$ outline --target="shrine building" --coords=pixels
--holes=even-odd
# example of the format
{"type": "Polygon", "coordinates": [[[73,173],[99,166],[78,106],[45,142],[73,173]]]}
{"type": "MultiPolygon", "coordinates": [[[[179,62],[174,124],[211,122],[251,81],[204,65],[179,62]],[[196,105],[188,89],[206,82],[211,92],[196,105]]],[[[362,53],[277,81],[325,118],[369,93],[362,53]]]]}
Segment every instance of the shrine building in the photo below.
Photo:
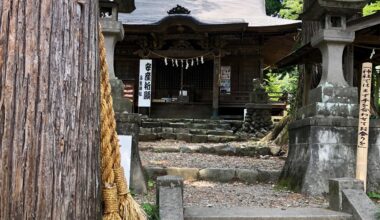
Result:
{"type": "Polygon", "coordinates": [[[115,45],[113,65],[115,76],[134,92],[128,95],[133,102],[134,112],[138,112],[158,118],[242,118],[245,104],[249,102],[249,96],[253,89],[252,84],[253,79],[263,80],[263,71],[295,48],[301,22],[267,16],[265,10],[265,0],[238,1],[234,0],[163,0],[159,1],[135,0],[131,10],[117,13],[117,19],[122,25],[124,36],[115,45]],[[150,60],[152,80],[143,85],[139,82],[140,60],[150,60]],[[139,94],[144,90],[145,98],[150,98],[151,105],[149,109],[138,107],[139,94]]]}

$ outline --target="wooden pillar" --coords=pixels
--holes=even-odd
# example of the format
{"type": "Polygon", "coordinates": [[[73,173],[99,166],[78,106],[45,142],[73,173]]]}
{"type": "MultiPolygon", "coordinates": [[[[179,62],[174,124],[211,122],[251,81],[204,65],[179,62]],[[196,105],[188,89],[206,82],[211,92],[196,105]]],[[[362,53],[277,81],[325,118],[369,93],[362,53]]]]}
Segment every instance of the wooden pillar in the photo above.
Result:
{"type": "Polygon", "coordinates": [[[260,81],[263,82],[264,78],[264,59],[262,58],[260,58],[259,62],[259,66],[260,70],[259,68],[260,72],[260,81]]]}
{"type": "Polygon", "coordinates": [[[349,86],[353,86],[354,68],[354,46],[352,45],[348,45],[346,48],[346,50],[344,56],[344,70],[345,78],[349,86]]]}
{"type": "Polygon", "coordinates": [[[212,118],[214,119],[218,118],[219,100],[219,80],[221,68],[221,60],[220,51],[219,54],[214,56],[214,65],[213,84],[213,95],[212,112],[213,110],[212,118]]]}
{"type": "Polygon", "coordinates": [[[100,93],[100,84],[98,38],[98,0],[73,1],[69,0],[55,1],[46,0],[30,1],[7,0],[0,3],[0,137],[0,219],[100,219],[101,213],[100,172],[100,131],[99,127],[100,93]]]}

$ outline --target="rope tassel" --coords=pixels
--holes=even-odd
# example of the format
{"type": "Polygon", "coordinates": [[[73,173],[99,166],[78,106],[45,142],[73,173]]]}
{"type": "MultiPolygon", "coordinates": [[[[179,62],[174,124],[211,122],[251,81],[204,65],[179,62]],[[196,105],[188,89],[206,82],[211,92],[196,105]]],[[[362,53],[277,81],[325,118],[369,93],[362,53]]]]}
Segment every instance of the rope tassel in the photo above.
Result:
{"type": "Polygon", "coordinates": [[[125,176],[124,175],[124,169],[121,167],[114,169],[116,183],[118,191],[120,205],[119,208],[119,212],[122,218],[122,219],[129,220],[143,220],[147,219],[145,214],[140,207],[135,201],[131,195],[128,189],[128,187],[125,176]]]}

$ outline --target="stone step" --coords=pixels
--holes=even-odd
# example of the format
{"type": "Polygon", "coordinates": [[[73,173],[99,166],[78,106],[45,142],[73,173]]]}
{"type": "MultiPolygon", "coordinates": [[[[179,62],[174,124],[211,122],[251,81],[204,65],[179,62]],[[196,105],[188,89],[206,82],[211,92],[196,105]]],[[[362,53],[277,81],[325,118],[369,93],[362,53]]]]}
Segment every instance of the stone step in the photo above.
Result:
{"type": "Polygon", "coordinates": [[[141,123],[141,128],[166,128],[164,127],[176,129],[177,128],[197,129],[201,129],[218,130],[216,129],[223,130],[230,130],[234,128],[236,131],[236,126],[226,123],[217,123],[219,124],[213,123],[194,123],[174,122],[176,123],[170,122],[145,122],[145,121],[141,123]]]}
{"type": "Polygon", "coordinates": [[[174,133],[179,134],[177,133],[184,134],[203,135],[209,135],[228,136],[233,136],[234,134],[233,130],[215,129],[212,130],[208,129],[199,129],[183,128],[163,127],[156,127],[150,128],[152,127],[145,128],[141,127],[143,128],[140,128],[140,134],[162,133],[174,133]]]}
{"type": "Polygon", "coordinates": [[[198,168],[171,167],[170,167],[144,167],[145,172],[150,179],[155,179],[160,176],[170,175],[173,176],[181,176],[186,180],[193,181],[202,180],[214,182],[230,182],[237,181],[242,182],[247,184],[268,183],[275,183],[278,179],[281,172],[280,170],[245,169],[221,168],[206,168],[202,169],[198,168]]]}
{"type": "Polygon", "coordinates": [[[171,153],[175,152],[180,153],[193,153],[210,154],[221,155],[250,157],[271,156],[281,156],[286,153],[280,148],[282,147],[272,144],[249,143],[247,144],[233,143],[213,144],[192,143],[180,145],[173,144],[162,146],[158,144],[146,144],[142,143],[139,147],[140,151],[147,151],[161,153],[171,153]]]}
{"type": "Polygon", "coordinates": [[[177,140],[184,141],[190,143],[218,143],[223,142],[221,143],[237,141],[241,141],[245,140],[238,136],[228,135],[227,134],[229,133],[224,133],[227,135],[203,135],[184,133],[162,132],[155,133],[151,132],[153,133],[144,133],[139,135],[139,140],[142,141],[153,141],[166,139],[167,140],[177,140]]]}
{"type": "Polygon", "coordinates": [[[204,119],[181,119],[163,118],[143,118],[142,121],[145,122],[156,122],[175,123],[191,123],[210,124],[208,123],[217,124],[233,124],[238,125],[243,123],[242,120],[222,120],[204,119]]]}
{"type": "Polygon", "coordinates": [[[325,209],[313,208],[289,208],[285,209],[267,208],[245,208],[241,207],[227,208],[205,208],[191,207],[189,208],[185,208],[184,213],[184,219],[187,220],[265,220],[332,220],[347,220],[351,219],[351,215],[345,213],[337,212],[325,209]]]}

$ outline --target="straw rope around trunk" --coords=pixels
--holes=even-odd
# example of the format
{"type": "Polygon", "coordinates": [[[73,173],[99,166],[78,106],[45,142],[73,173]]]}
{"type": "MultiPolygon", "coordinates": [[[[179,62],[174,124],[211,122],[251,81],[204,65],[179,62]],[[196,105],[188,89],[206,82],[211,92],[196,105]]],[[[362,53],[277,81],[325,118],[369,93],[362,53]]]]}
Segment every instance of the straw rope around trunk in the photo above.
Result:
{"type": "Polygon", "coordinates": [[[111,93],[111,88],[109,80],[108,66],[106,62],[106,51],[104,41],[104,37],[99,27],[99,42],[101,78],[101,158],[101,166],[103,190],[103,203],[104,207],[103,220],[147,220],[146,216],[144,212],[130,194],[122,166],[121,165],[121,160],[119,140],[116,130],[116,124],[111,93]]]}

